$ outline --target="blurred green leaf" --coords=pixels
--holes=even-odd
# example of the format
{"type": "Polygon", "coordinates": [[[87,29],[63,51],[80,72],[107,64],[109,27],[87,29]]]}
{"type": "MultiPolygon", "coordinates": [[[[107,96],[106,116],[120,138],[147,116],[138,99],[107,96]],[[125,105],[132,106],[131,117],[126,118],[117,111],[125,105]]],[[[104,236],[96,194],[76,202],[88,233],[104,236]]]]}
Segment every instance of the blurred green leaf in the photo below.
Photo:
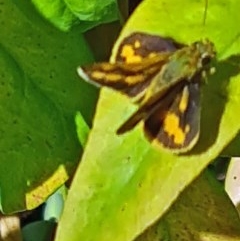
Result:
{"type": "Polygon", "coordinates": [[[84,147],[86,144],[89,133],[89,127],[83,118],[83,116],[79,113],[81,112],[77,112],[76,117],[75,115],[75,120],[77,132],[79,141],[82,147],[84,147]]]}
{"type": "Polygon", "coordinates": [[[33,6],[29,3],[21,6],[10,1],[4,0],[0,6],[0,90],[0,151],[1,155],[0,164],[0,177],[1,203],[2,211],[7,212],[33,208],[42,202],[72,174],[79,160],[81,153],[81,147],[78,142],[74,120],[76,112],[79,110],[89,125],[91,121],[97,97],[97,91],[89,85],[79,80],[76,73],[76,66],[80,63],[86,63],[93,60],[91,53],[83,37],[77,29],[66,34],[58,31],[40,18],[35,18],[33,6]]]}
{"type": "Polygon", "coordinates": [[[96,0],[90,0],[86,1],[82,0],[64,0],[67,5],[71,10],[80,20],[85,21],[97,21],[105,19],[109,19],[111,21],[115,20],[118,18],[118,14],[117,1],[115,0],[104,0],[100,1],[96,0]]]}
{"type": "Polygon", "coordinates": [[[235,241],[240,240],[240,222],[238,214],[237,214],[234,206],[230,200],[223,187],[211,174],[209,171],[205,171],[202,175],[196,179],[191,185],[184,190],[168,212],[158,221],[137,238],[134,241],[147,241],[170,240],[179,241],[177,240],[192,241],[206,240],[211,241],[235,241]]]}
{"type": "Polygon", "coordinates": [[[224,148],[221,154],[221,155],[226,156],[232,157],[236,157],[240,156],[240,134],[238,133],[234,139],[225,147],[227,148],[224,148]]]}
{"type": "Polygon", "coordinates": [[[164,150],[155,150],[144,137],[140,125],[132,131],[122,136],[116,136],[115,131],[135,108],[126,97],[107,89],[102,90],[95,117],[95,121],[80,165],[71,187],[56,238],[57,241],[96,240],[109,241],[107,240],[123,241],[132,240],[163,215],[170,207],[177,197],[230,142],[236,135],[240,128],[240,123],[236,116],[240,106],[240,95],[239,56],[232,60],[231,56],[240,54],[239,42],[240,30],[238,23],[240,19],[237,0],[231,0],[226,3],[224,0],[209,0],[206,18],[204,20],[205,6],[205,0],[199,1],[185,0],[181,1],[175,0],[163,1],[145,0],[136,10],[126,25],[114,48],[115,53],[123,38],[134,32],[143,32],[171,38],[180,43],[189,44],[197,40],[207,38],[215,44],[217,52],[217,60],[214,64],[216,68],[216,74],[209,77],[207,82],[202,89],[202,108],[201,131],[198,143],[189,153],[178,156],[164,150]],[[78,225],[78,229],[74,228],[78,225]]]}
{"type": "Polygon", "coordinates": [[[80,25],[82,32],[100,24],[114,21],[118,19],[118,9],[116,0],[104,0],[100,1],[96,0],[90,0],[86,1],[82,0],[56,0],[52,1],[42,0],[32,0],[32,2],[36,7],[41,14],[56,27],[63,31],[67,31],[73,26],[77,24],[80,25]]]}
{"type": "Polygon", "coordinates": [[[23,227],[22,231],[23,239],[25,241],[49,241],[53,240],[54,232],[56,225],[54,222],[48,221],[38,221],[29,224],[23,227]]]}
{"type": "Polygon", "coordinates": [[[32,0],[32,2],[36,7],[41,14],[56,27],[57,27],[62,30],[65,31],[69,30],[72,26],[79,23],[78,17],[74,15],[63,0],[56,0],[52,1],[44,0],[32,0]]]}

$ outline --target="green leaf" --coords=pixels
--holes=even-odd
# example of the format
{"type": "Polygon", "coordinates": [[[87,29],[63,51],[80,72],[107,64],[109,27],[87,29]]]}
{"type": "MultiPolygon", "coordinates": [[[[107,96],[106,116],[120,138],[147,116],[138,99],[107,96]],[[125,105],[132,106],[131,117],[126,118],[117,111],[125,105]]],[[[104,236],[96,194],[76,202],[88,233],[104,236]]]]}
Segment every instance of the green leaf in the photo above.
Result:
{"type": "Polygon", "coordinates": [[[150,227],[134,241],[180,240],[189,241],[201,240],[216,241],[236,241],[240,239],[240,232],[239,225],[240,227],[239,217],[233,205],[221,184],[213,177],[209,171],[206,171],[188,187],[184,191],[179,197],[177,201],[173,204],[171,208],[160,220],[150,227]]]}
{"type": "Polygon", "coordinates": [[[145,0],[136,10],[129,20],[117,42],[114,49],[115,53],[122,39],[131,33],[139,31],[172,38],[178,42],[188,44],[201,39],[208,38],[215,44],[217,52],[217,60],[214,64],[216,68],[216,74],[209,77],[207,83],[202,89],[201,131],[199,141],[192,151],[184,155],[178,156],[164,150],[155,150],[144,137],[140,125],[132,131],[123,136],[118,136],[114,133],[121,123],[132,113],[135,108],[126,97],[107,89],[102,90],[95,117],[94,125],[87,144],[81,163],[71,187],[57,235],[56,241],[94,240],[103,241],[113,240],[118,241],[132,240],[163,215],[179,195],[230,142],[236,135],[240,128],[240,122],[235,116],[240,106],[240,79],[238,66],[239,56],[233,62],[229,57],[240,53],[239,43],[240,29],[238,24],[240,17],[238,10],[239,1],[235,0],[226,1],[220,0],[214,0],[208,1],[207,15],[204,22],[205,1],[179,0],[158,1],[145,0]]]}
{"type": "Polygon", "coordinates": [[[239,149],[240,143],[240,134],[238,133],[234,139],[229,143],[230,144],[226,146],[221,154],[221,155],[226,156],[235,157],[233,156],[237,157],[240,156],[240,147],[239,149]]]}
{"type": "Polygon", "coordinates": [[[73,25],[79,24],[81,28],[81,31],[85,31],[88,29],[98,25],[104,23],[110,22],[118,19],[118,9],[117,4],[115,0],[102,0],[104,1],[92,0],[87,1],[81,0],[56,0],[52,1],[42,0],[31,0],[40,13],[49,21],[56,27],[63,31],[68,31],[73,25]]]}
{"type": "Polygon", "coordinates": [[[79,113],[81,112],[77,112],[76,116],[75,117],[75,121],[77,129],[78,138],[81,145],[83,148],[86,144],[89,133],[89,127],[83,118],[83,116],[79,113]]]}
{"type": "Polygon", "coordinates": [[[89,85],[80,81],[76,73],[76,66],[80,63],[87,63],[93,59],[86,43],[77,29],[68,33],[61,33],[39,18],[35,18],[33,6],[29,3],[24,5],[20,10],[18,4],[14,4],[10,1],[4,0],[0,7],[0,26],[1,30],[0,45],[0,134],[0,151],[1,155],[0,166],[1,211],[8,212],[33,208],[40,204],[72,174],[81,154],[81,147],[78,142],[74,120],[76,112],[79,110],[88,124],[90,124],[94,109],[97,96],[96,90],[89,85]]]}
{"type": "Polygon", "coordinates": [[[33,222],[23,227],[22,233],[23,239],[25,241],[51,241],[54,234],[54,230],[57,224],[51,221],[35,221],[37,222],[33,222]]]}
{"type": "Polygon", "coordinates": [[[102,19],[107,18],[111,21],[116,20],[118,17],[118,11],[117,4],[116,0],[104,0],[100,1],[96,0],[90,0],[86,1],[82,0],[64,0],[65,2],[71,10],[80,20],[85,21],[98,21],[102,19]]]}
{"type": "Polygon", "coordinates": [[[77,24],[79,22],[78,18],[74,15],[63,0],[57,0],[51,1],[45,0],[32,0],[33,3],[40,13],[49,21],[55,26],[59,28],[60,30],[65,31],[69,30],[72,26],[77,24]]]}

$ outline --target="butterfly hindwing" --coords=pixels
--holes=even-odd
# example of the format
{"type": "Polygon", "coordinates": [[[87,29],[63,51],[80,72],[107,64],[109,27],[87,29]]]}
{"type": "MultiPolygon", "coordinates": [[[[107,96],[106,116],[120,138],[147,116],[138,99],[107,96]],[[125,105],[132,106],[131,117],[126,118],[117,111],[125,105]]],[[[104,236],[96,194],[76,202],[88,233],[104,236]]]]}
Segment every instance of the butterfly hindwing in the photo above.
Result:
{"type": "Polygon", "coordinates": [[[153,98],[140,105],[139,109],[135,112],[118,128],[117,133],[118,134],[122,134],[127,132],[134,128],[140,121],[144,121],[152,114],[157,110],[155,109],[167,109],[170,105],[175,97],[182,89],[185,84],[185,81],[180,81],[182,82],[177,83],[174,88],[168,89],[165,93],[161,93],[157,99],[156,100],[153,98]]]}
{"type": "Polygon", "coordinates": [[[164,147],[172,150],[176,152],[184,152],[190,150],[195,143],[198,139],[200,130],[200,83],[197,82],[195,83],[190,82],[182,87],[181,91],[177,94],[175,96],[170,104],[165,106],[159,106],[144,122],[144,130],[147,136],[153,143],[164,147]]]}

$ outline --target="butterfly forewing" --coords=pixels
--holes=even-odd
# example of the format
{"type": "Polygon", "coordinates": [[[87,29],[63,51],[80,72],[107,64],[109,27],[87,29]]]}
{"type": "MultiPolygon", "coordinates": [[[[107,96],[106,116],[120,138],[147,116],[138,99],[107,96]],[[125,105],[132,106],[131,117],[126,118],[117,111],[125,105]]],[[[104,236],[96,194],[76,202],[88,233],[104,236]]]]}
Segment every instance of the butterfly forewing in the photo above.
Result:
{"type": "Polygon", "coordinates": [[[175,51],[176,47],[175,43],[171,40],[170,39],[162,38],[159,36],[144,33],[138,32],[136,32],[125,38],[124,38],[119,46],[115,59],[115,62],[133,63],[140,62],[144,59],[150,56],[152,56],[161,53],[161,54],[169,52],[171,53],[175,51]]]}
{"type": "Polygon", "coordinates": [[[93,64],[92,66],[80,67],[78,69],[78,74],[87,81],[99,86],[106,86],[122,92],[130,97],[134,97],[138,95],[147,88],[151,81],[154,75],[160,72],[161,68],[167,61],[170,55],[169,53],[164,53],[160,54],[156,54],[153,56],[147,57],[143,59],[139,62],[133,63],[126,63],[122,62],[110,63],[107,62],[98,64],[93,64]]]}
{"type": "Polygon", "coordinates": [[[172,52],[176,51],[176,46],[168,39],[164,39],[158,36],[137,32],[123,39],[117,51],[115,59],[115,63],[99,63],[88,66],[78,68],[78,74],[85,80],[99,87],[106,86],[119,91],[131,97],[134,97],[133,101],[139,101],[144,95],[154,76],[159,73],[162,67],[167,61],[172,52]]]}

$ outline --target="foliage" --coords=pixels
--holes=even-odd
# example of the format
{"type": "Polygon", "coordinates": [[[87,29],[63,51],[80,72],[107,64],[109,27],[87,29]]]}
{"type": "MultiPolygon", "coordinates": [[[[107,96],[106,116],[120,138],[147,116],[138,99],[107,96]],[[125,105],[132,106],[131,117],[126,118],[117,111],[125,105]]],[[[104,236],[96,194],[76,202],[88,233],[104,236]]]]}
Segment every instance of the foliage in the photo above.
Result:
{"type": "MultiPolygon", "coordinates": [[[[7,213],[34,208],[40,204],[72,175],[82,154],[81,162],[74,177],[56,235],[56,241],[95,240],[114,240],[118,241],[133,240],[198,240],[202,239],[215,240],[240,240],[239,221],[236,211],[219,183],[214,179],[209,171],[205,170],[209,163],[222,153],[231,154],[232,149],[238,155],[240,121],[235,117],[240,105],[239,64],[239,17],[237,0],[213,0],[209,1],[175,0],[162,1],[146,0],[139,6],[129,19],[114,46],[111,59],[114,59],[117,49],[123,38],[134,32],[143,32],[171,38],[178,42],[186,45],[198,40],[207,38],[215,44],[218,58],[213,62],[217,72],[208,78],[208,82],[202,87],[201,133],[198,143],[189,153],[178,155],[152,147],[145,138],[139,126],[126,135],[118,136],[114,132],[136,107],[125,97],[108,89],[101,90],[97,108],[93,119],[98,92],[95,88],[78,78],[76,74],[77,66],[93,62],[93,55],[81,32],[98,24],[115,20],[118,15],[116,3],[110,0],[85,2],[69,0],[61,1],[42,1],[10,0],[3,0],[0,6],[0,23],[1,27],[0,48],[0,80],[1,96],[0,141],[1,159],[0,163],[1,203],[1,210],[7,213]],[[193,218],[189,220],[189,212],[193,218]]],[[[52,223],[36,223],[35,227],[43,226],[48,234],[53,227],[52,223]]],[[[63,201],[58,195],[50,200],[61,207],[63,201]]],[[[97,32],[95,43],[106,34],[97,32]]]]}

